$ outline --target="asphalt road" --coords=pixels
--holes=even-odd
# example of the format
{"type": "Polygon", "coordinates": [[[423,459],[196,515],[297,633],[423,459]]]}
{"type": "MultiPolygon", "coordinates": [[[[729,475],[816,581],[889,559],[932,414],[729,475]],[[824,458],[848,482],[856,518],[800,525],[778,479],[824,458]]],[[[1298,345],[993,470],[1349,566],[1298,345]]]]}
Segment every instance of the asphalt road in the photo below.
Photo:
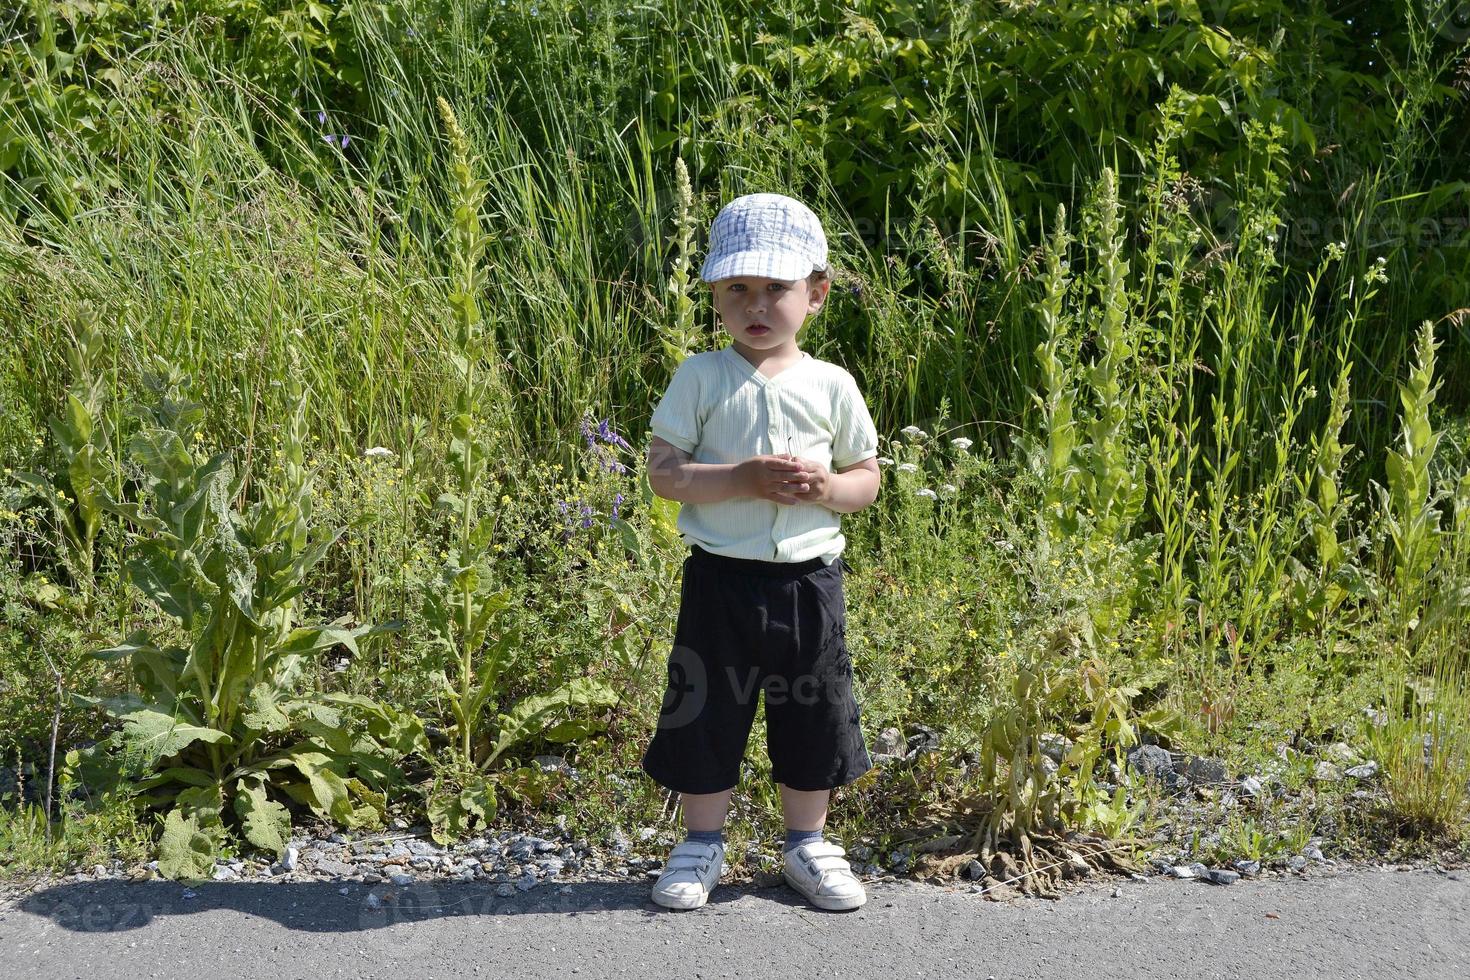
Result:
{"type": "Polygon", "coordinates": [[[720,885],[704,909],[673,913],[651,904],[645,881],[550,884],[504,899],[483,883],[428,882],[400,889],[374,886],[387,899],[373,908],[367,884],[325,881],[209,883],[191,889],[172,882],[65,882],[0,905],[0,978],[182,977],[445,978],[471,976],[533,978],[771,977],[1186,978],[1470,978],[1470,872],[1392,871],[1364,868],[1216,886],[1194,880],[1107,881],[1053,901],[988,902],[962,889],[888,880],[869,883],[869,903],[850,913],[826,913],[810,908],[789,888],[720,885]]]}

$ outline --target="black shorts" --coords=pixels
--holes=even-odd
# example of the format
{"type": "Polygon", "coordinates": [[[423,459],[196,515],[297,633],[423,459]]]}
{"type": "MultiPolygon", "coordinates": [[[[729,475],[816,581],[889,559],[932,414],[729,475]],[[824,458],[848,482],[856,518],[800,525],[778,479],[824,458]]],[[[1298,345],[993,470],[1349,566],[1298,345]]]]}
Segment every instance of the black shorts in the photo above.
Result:
{"type": "Polygon", "coordinates": [[[735,787],[761,693],[766,703],[767,745],[773,780],[801,792],[847,785],[872,768],[852,687],[852,667],[845,640],[844,563],[840,557],[828,565],[818,558],[796,564],[717,556],[695,546],[684,563],[680,605],[659,721],[641,766],[657,783],[678,792],[696,794],[719,792],[735,787]]]}

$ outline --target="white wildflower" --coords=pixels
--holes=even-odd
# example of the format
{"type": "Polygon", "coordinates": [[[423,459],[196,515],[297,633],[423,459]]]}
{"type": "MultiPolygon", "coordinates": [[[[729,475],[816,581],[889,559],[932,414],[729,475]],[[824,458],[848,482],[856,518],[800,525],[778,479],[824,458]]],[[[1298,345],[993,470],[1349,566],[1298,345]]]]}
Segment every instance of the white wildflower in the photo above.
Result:
{"type": "Polygon", "coordinates": [[[894,460],[890,458],[881,456],[876,459],[880,466],[889,466],[894,464],[894,460]]]}
{"type": "Polygon", "coordinates": [[[905,436],[911,439],[920,439],[927,438],[927,433],[920,428],[914,425],[910,425],[903,428],[901,431],[905,436]]]}
{"type": "Polygon", "coordinates": [[[901,472],[916,472],[918,468],[916,464],[907,462],[898,464],[897,469],[901,472]]]}
{"type": "Polygon", "coordinates": [[[915,491],[916,496],[925,497],[931,499],[937,499],[937,494],[932,489],[925,487],[919,488],[915,491]]]}
{"type": "Polygon", "coordinates": [[[955,485],[946,483],[940,486],[940,491],[945,494],[951,494],[957,492],[957,488],[955,485]]]}
{"type": "Polygon", "coordinates": [[[381,446],[374,446],[364,451],[361,455],[365,458],[388,458],[396,455],[393,451],[381,446]]]}
{"type": "Polygon", "coordinates": [[[961,451],[967,451],[973,444],[972,440],[964,437],[959,437],[952,440],[951,445],[955,448],[961,451]]]}

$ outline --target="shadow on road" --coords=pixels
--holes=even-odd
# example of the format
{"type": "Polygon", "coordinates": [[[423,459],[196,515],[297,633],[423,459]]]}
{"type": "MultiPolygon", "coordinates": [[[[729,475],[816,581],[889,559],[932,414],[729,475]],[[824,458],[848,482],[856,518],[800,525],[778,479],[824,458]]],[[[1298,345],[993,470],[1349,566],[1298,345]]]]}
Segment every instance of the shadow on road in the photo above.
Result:
{"type": "MultiPolygon", "coordinates": [[[[92,881],[63,883],[28,896],[15,907],[73,932],[117,932],[141,928],[159,919],[225,909],[267,918],[289,928],[312,932],[342,933],[377,929],[400,922],[421,922],[432,919],[484,915],[560,914],[576,917],[611,911],[643,911],[651,917],[671,912],[651,902],[649,880],[548,883],[510,897],[497,895],[495,884],[478,882],[421,881],[404,887],[340,880],[292,882],[207,882],[190,885],[168,881],[92,881]]],[[[723,884],[710,897],[707,912],[751,896],[778,905],[805,907],[805,901],[788,887],[723,884]]]]}

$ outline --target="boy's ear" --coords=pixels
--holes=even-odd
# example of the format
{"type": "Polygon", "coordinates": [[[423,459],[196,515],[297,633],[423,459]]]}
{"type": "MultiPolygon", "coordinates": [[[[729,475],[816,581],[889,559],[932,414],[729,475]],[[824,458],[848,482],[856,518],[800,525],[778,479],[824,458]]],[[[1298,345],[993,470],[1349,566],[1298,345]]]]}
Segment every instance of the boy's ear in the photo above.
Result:
{"type": "Polygon", "coordinates": [[[809,313],[813,315],[820,311],[828,295],[831,283],[831,278],[824,278],[810,285],[809,300],[809,313]]]}

